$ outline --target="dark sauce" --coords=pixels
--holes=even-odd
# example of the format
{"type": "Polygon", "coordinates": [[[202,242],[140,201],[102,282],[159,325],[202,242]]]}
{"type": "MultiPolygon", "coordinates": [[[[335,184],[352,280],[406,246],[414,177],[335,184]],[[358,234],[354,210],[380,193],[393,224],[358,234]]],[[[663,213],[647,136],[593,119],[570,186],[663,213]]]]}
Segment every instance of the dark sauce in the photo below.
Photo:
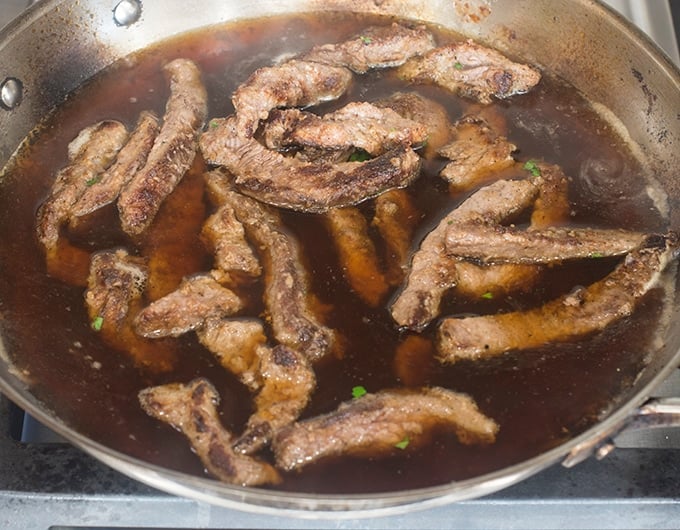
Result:
{"type": "MultiPolygon", "coordinates": [[[[31,383],[34,394],[69,425],[93,439],[135,457],[173,469],[201,475],[205,472],[182,435],[142,413],[136,393],[149,385],[207,377],[220,391],[222,421],[227,428],[240,433],[252,409],[252,396],[197,343],[193,334],[151,346],[173,369],[139,365],[125,351],[106,345],[90,327],[83,301],[83,288],[47,276],[45,261],[33,235],[36,209],[48,194],[56,170],[66,163],[66,145],[85,125],[114,117],[132,128],[140,111],[148,108],[162,114],[168,93],[160,68],[175,57],[188,57],[199,63],[210,98],[209,117],[232,114],[231,93],[254,70],[319,43],[339,41],[377,20],[346,14],[326,14],[249,21],[183,36],[120,62],[86,83],[44,121],[2,179],[0,198],[0,293],[3,334],[14,365],[31,383]]],[[[323,493],[372,492],[417,488],[467,478],[508,466],[548,450],[588,428],[612,407],[641,369],[661,303],[655,293],[645,299],[634,316],[619,322],[592,338],[503,356],[487,361],[441,366],[425,350],[406,379],[395,368],[395,351],[410,335],[396,328],[385,306],[374,310],[364,305],[348,286],[323,223],[314,215],[284,212],[285,223],[300,242],[314,294],[329,309],[326,322],[346,340],[343,359],[331,359],[318,365],[318,388],[304,417],[327,412],[351,397],[352,386],[363,385],[369,392],[405,384],[438,385],[470,394],[501,427],[496,444],[483,447],[461,445],[453,435],[441,434],[422,450],[396,450],[392,456],[367,461],[348,458],[322,463],[285,477],[282,490],[323,493]]],[[[644,173],[621,140],[576,91],[549,74],[532,93],[492,104],[508,124],[508,138],[519,147],[518,159],[542,159],[561,166],[569,177],[574,224],[662,231],[665,223],[645,193],[644,173]]],[[[203,162],[199,159],[164,207],[145,242],[133,242],[122,236],[109,210],[87,229],[71,235],[71,245],[89,251],[123,245],[139,253],[157,252],[174,267],[159,273],[158,294],[172,289],[185,274],[210,269],[210,257],[200,243],[195,219],[210,213],[210,204],[202,197],[203,162]],[[188,228],[175,240],[178,212],[186,211],[188,228]]],[[[530,307],[603,277],[616,265],[614,260],[590,260],[549,270],[538,288],[528,295],[473,301],[447,297],[444,314],[489,313],[530,307]]],[[[437,173],[443,161],[428,162],[421,178],[409,190],[423,215],[413,247],[462,196],[450,196],[437,173]]],[[[356,100],[370,101],[407,88],[388,69],[357,76],[352,90],[340,100],[320,106],[320,113],[356,100]]],[[[414,87],[445,105],[452,121],[460,117],[471,104],[431,86],[414,87]]],[[[253,287],[252,315],[260,310],[261,285],[253,287]]],[[[434,28],[439,44],[459,38],[434,28]]],[[[432,338],[434,324],[423,335],[432,338]]],[[[370,203],[360,206],[370,215],[370,203]]]]}

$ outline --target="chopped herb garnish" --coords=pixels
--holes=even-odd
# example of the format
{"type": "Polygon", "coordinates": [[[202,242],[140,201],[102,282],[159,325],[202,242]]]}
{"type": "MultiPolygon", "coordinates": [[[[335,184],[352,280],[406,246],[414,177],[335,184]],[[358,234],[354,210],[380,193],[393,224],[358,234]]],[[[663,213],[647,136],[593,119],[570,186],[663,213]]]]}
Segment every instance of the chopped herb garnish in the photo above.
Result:
{"type": "Polygon", "coordinates": [[[101,175],[96,175],[96,176],[86,181],[86,184],[88,187],[93,185],[100,181],[101,179],[101,175]]]}
{"type": "Polygon", "coordinates": [[[100,331],[102,328],[103,322],[104,320],[102,316],[97,316],[92,320],[91,324],[91,328],[96,331],[100,331]]]}
{"type": "Polygon", "coordinates": [[[350,155],[349,160],[349,161],[354,162],[363,162],[370,159],[371,157],[369,153],[362,149],[358,149],[350,155]]]}
{"type": "Polygon", "coordinates": [[[601,252],[594,252],[590,254],[589,257],[594,258],[600,258],[604,257],[604,254],[601,252]]]}
{"type": "Polygon", "coordinates": [[[395,445],[396,448],[403,450],[409,445],[410,441],[408,437],[405,437],[404,439],[397,443],[395,445]]]}
{"type": "Polygon", "coordinates": [[[463,68],[463,64],[459,62],[455,62],[457,63],[454,63],[454,68],[458,70],[462,70],[463,68]]]}
{"type": "Polygon", "coordinates": [[[358,398],[363,396],[368,393],[364,386],[357,385],[359,386],[354,386],[352,389],[352,394],[353,398],[358,398]]]}
{"type": "Polygon", "coordinates": [[[214,119],[209,122],[209,128],[212,129],[217,128],[219,125],[219,121],[215,119],[214,119]]]}
{"type": "Polygon", "coordinates": [[[540,177],[541,175],[541,171],[535,161],[531,160],[529,160],[523,165],[524,169],[528,171],[535,177],[540,177]]]}
{"type": "Polygon", "coordinates": [[[364,43],[362,44],[368,45],[372,43],[372,38],[367,36],[363,36],[363,35],[358,38],[364,43]]]}
{"type": "Polygon", "coordinates": [[[492,292],[486,292],[480,296],[483,298],[488,300],[493,299],[494,296],[492,292]]]}

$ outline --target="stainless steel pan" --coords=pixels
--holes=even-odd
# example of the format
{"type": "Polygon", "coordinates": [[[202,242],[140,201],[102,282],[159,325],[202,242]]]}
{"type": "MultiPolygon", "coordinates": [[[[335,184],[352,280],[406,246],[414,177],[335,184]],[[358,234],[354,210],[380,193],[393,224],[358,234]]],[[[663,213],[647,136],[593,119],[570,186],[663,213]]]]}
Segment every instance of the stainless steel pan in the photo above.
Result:
{"type": "MultiPolygon", "coordinates": [[[[680,229],[680,72],[645,36],[594,0],[406,0],[290,0],[247,2],[208,0],[121,0],[48,0],[35,5],[0,34],[0,72],[1,94],[0,123],[0,166],[4,165],[28,133],[56,105],[84,81],[118,59],[168,37],[202,27],[238,19],[283,13],[346,9],[418,19],[450,28],[564,77],[607,113],[608,118],[632,141],[667,195],[671,229],[680,229]]],[[[236,487],[154,466],[132,458],[83,436],[36,398],[20,374],[13,369],[5,340],[0,351],[0,390],[62,436],[117,470],[162,490],[236,508],[269,512],[285,509],[294,515],[348,517],[393,513],[435,506],[490,493],[517,482],[559,461],[569,466],[595,453],[601,456],[612,448],[611,439],[623,429],[680,424],[680,399],[649,401],[648,396],[680,363],[680,307],[673,301],[667,312],[670,323],[654,350],[649,352],[649,363],[616,401],[616,405],[597,425],[545,453],[492,473],[436,487],[392,493],[348,496],[299,494],[236,487]]]]}

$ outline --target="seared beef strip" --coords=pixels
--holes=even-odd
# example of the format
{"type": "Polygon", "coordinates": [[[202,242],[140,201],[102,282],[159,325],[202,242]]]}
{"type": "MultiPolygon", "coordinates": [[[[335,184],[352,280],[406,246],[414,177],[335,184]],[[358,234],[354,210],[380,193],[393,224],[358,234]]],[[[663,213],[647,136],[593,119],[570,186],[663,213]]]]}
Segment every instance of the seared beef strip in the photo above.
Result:
{"type": "Polygon", "coordinates": [[[449,187],[452,192],[466,191],[479,184],[482,179],[491,173],[510,167],[515,163],[512,154],[517,148],[504,137],[499,135],[491,129],[484,119],[473,116],[465,116],[456,122],[453,131],[453,141],[439,149],[439,154],[451,160],[440,172],[440,176],[449,182],[449,187]]]}
{"type": "MultiPolygon", "coordinates": [[[[353,79],[351,71],[341,66],[326,65],[321,63],[301,60],[291,60],[278,65],[258,69],[241,85],[237,88],[232,97],[232,101],[237,114],[237,125],[235,129],[238,133],[248,138],[254,135],[261,120],[265,120],[272,109],[283,107],[303,107],[315,105],[324,101],[337,99],[347,91],[353,79]]],[[[214,122],[210,121],[210,128],[214,122]]]]}
{"type": "Polygon", "coordinates": [[[152,112],[143,111],[140,115],[136,127],[130,135],[126,143],[118,153],[115,162],[98,178],[97,182],[88,187],[75,204],[71,212],[72,217],[80,217],[88,214],[116,200],[124,186],[145,163],[159,130],[159,120],[152,112]]]}
{"type": "Polygon", "coordinates": [[[463,444],[492,443],[499,428],[493,420],[485,416],[469,396],[438,387],[427,388],[385,390],[375,394],[368,394],[340,405],[336,411],[296,423],[279,431],[274,438],[272,446],[275,455],[277,467],[287,471],[298,470],[309,464],[331,457],[346,455],[365,456],[369,457],[394,454],[397,444],[407,443],[409,450],[424,445],[434,430],[448,430],[454,432],[463,444]]]}
{"type": "Polygon", "coordinates": [[[530,180],[509,181],[501,180],[478,191],[443,218],[436,228],[427,235],[413,256],[410,270],[407,277],[405,286],[398,296],[391,308],[392,318],[401,326],[420,331],[434,318],[438,315],[441,299],[446,291],[456,285],[458,278],[456,267],[457,259],[446,255],[446,235],[450,226],[456,223],[468,222],[474,219],[483,219],[489,222],[499,221],[523,210],[534,200],[538,192],[537,186],[530,180]]]}
{"type": "Polygon", "coordinates": [[[224,166],[235,175],[235,183],[241,192],[268,204],[284,208],[306,212],[323,213],[332,208],[353,205],[371,198],[389,189],[407,186],[419,176],[421,162],[417,154],[407,146],[400,146],[366,162],[348,162],[333,164],[304,162],[267,149],[253,138],[248,139],[238,135],[235,122],[233,118],[212,120],[210,129],[203,134],[200,142],[203,155],[209,163],[224,166]]]}
{"type": "Polygon", "coordinates": [[[252,454],[269,444],[275,432],[297,420],[301,413],[307,405],[316,386],[316,376],[309,362],[304,355],[282,345],[278,345],[273,348],[262,346],[258,347],[258,355],[261,361],[260,373],[263,383],[260,391],[255,398],[255,412],[249,419],[245,431],[233,445],[235,451],[252,454]]]}
{"type": "Polygon", "coordinates": [[[86,190],[113,161],[129,136],[124,124],[116,121],[106,120],[85,128],[77,136],[68,146],[68,156],[69,164],[58,172],[48,198],[40,207],[37,214],[37,238],[48,253],[56,250],[61,225],[70,218],[72,207],[86,190]]]}
{"type": "Polygon", "coordinates": [[[300,259],[296,241],[292,235],[287,232],[275,210],[233,190],[227,176],[218,170],[206,174],[206,183],[213,200],[220,204],[227,204],[232,207],[237,218],[243,225],[247,235],[260,252],[265,275],[265,305],[270,317],[275,340],[294,350],[299,351],[312,361],[320,359],[332,351],[335,341],[335,332],[321,324],[313,310],[313,297],[309,290],[306,273],[300,259]]]}
{"type": "Polygon", "coordinates": [[[141,298],[147,279],[146,259],[130,255],[124,248],[114,250],[97,252],[91,256],[90,274],[88,278],[88,287],[85,294],[85,300],[91,322],[98,328],[108,328],[113,331],[119,328],[127,316],[131,301],[141,298]]]}
{"type": "Polygon", "coordinates": [[[120,195],[118,205],[122,226],[125,232],[134,236],[139,235],[150,225],[164,200],[174,189],[191,165],[195,157],[197,146],[197,138],[207,114],[207,94],[201,79],[201,74],[195,63],[187,59],[176,59],[165,65],[162,69],[170,84],[170,96],[167,102],[162,126],[144,165],[125,186],[120,195]]]}
{"type": "Polygon", "coordinates": [[[485,104],[492,103],[492,96],[501,99],[527,92],[540,81],[541,76],[537,69],[527,65],[513,62],[497,51],[480,45],[469,40],[451,44],[431,50],[423,55],[411,59],[398,69],[398,75],[403,79],[418,83],[431,82],[462,96],[471,98],[485,104]]]}
{"type": "Polygon", "coordinates": [[[574,228],[552,228],[523,230],[513,226],[490,225],[485,223],[471,222],[451,225],[446,234],[446,252],[452,255],[475,259],[485,263],[497,263],[501,262],[535,264],[553,263],[573,259],[607,257],[623,255],[638,247],[646,237],[643,233],[612,229],[574,228]]]}
{"type": "Polygon", "coordinates": [[[257,390],[261,387],[260,360],[256,350],[266,342],[266,338],[262,323],[256,320],[210,318],[205,321],[204,325],[195,330],[202,345],[212,352],[224,368],[238,377],[240,381],[253,391],[257,390]]]}
{"type": "Polygon", "coordinates": [[[227,483],[245,486],[254,486],[279,483],[281,479],[280,475],[272,466],[265,462],[246,455],[238,454],[232,449],[233,437],[220,422],[217,409],[220,400],[216,389],[205,379],[199,378],[185,385],[177,383],[147,388],[139,392],[138,398],[143,409],[147,414],[170,425],[184,434],[207,470],[217,478],[227,483]]]}
{"type": "Polygon", "coordinates": [[[353,291],[367,304],[372,307],[377,307],[382,301],[387,293],[389,286],[382,271],[380,261],[374,244],[370,236],[368,223],[361,211],[354,207],[332,209],[325,215],[325,221],[338,254],[338,258],[344,274],[353,291]]]}
{"type": "Polygon", "coordinates": [[[175,291],[154,302],[141,311],[135,318],[135,329],[141,336],[152,338],[171,336],[175,337],[202,326],[207,319],[218,318],[233,315],[242,309],[243,304],[240,298],[230,290],[222,286],[209,274],[200,274],[184,279],[175,291]]]}
{"type": "Polygon", "coordinates": [[[358,35],[346,41],[336,44],[326,44],[313,47],[310,51],[303,55],[302,59],[337,66],[344,66],[360,74],[366,73],[370,69],[393,67],[399,66],[415,55],[420,55],[434,48],[435,44],[433,36],[422,26],[410,28],[400,24],[394,23],[389,26],[372,26],[365,29],[358,35]]]}
{"type": "Polygon", "coordinates": [[[462,359],[474,360],[498,355],[511,350],[525,350],[551,343],[573,340],[603,329],[613,322],[630,315],[639,301],[648,291],[656,286],[660,275],[670,261],[676,258],[680,247],[677,235],[672,233],[666,236],[652,236],[638,249],[625,256],[615,270],[603,279],[585,288],[581,287],[542,306],[525,311],[461,318],[447,318],[442,321],[438,334],[438,358],[445,363],[453,363],[462,359]]]}
{"type": "Polygon", "coordinates": [[[310,147],[338,151],[345,151],[353,146],[373,155],[378,155],[401,145],[419,146],[427,140],[427,131],[424,125],[403,117],[389,108],[381,108],[369,103],[359,103],[353,102],[336,111],[320,117],[312,113],[293,109],[278,112],[275,127],[270,131],[268,127],[265,133],[267,148],[280,149],[292,146],[310,147]]]}

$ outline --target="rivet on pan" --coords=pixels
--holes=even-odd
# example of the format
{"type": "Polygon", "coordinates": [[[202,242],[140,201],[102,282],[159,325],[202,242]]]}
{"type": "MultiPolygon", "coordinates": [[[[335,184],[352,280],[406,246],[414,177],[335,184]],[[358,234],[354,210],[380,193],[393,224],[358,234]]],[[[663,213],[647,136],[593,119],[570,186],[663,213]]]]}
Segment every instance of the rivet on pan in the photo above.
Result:
{"type": "Polygon", "coordinates": [[[121,0],[115,7],[113,11],[113,19],[117,26],[129,26],[136,22],[140,18],[142,10],[142,4],[140,0],[121,0]]]}
{"type": "Polygon", "coordinates": [[[13,78],[6,78],[0,86],[0,105],[7,110],[11,110],[19,106],[22,100],[23,94],[23,85],[20,80],[13,78]]]}

